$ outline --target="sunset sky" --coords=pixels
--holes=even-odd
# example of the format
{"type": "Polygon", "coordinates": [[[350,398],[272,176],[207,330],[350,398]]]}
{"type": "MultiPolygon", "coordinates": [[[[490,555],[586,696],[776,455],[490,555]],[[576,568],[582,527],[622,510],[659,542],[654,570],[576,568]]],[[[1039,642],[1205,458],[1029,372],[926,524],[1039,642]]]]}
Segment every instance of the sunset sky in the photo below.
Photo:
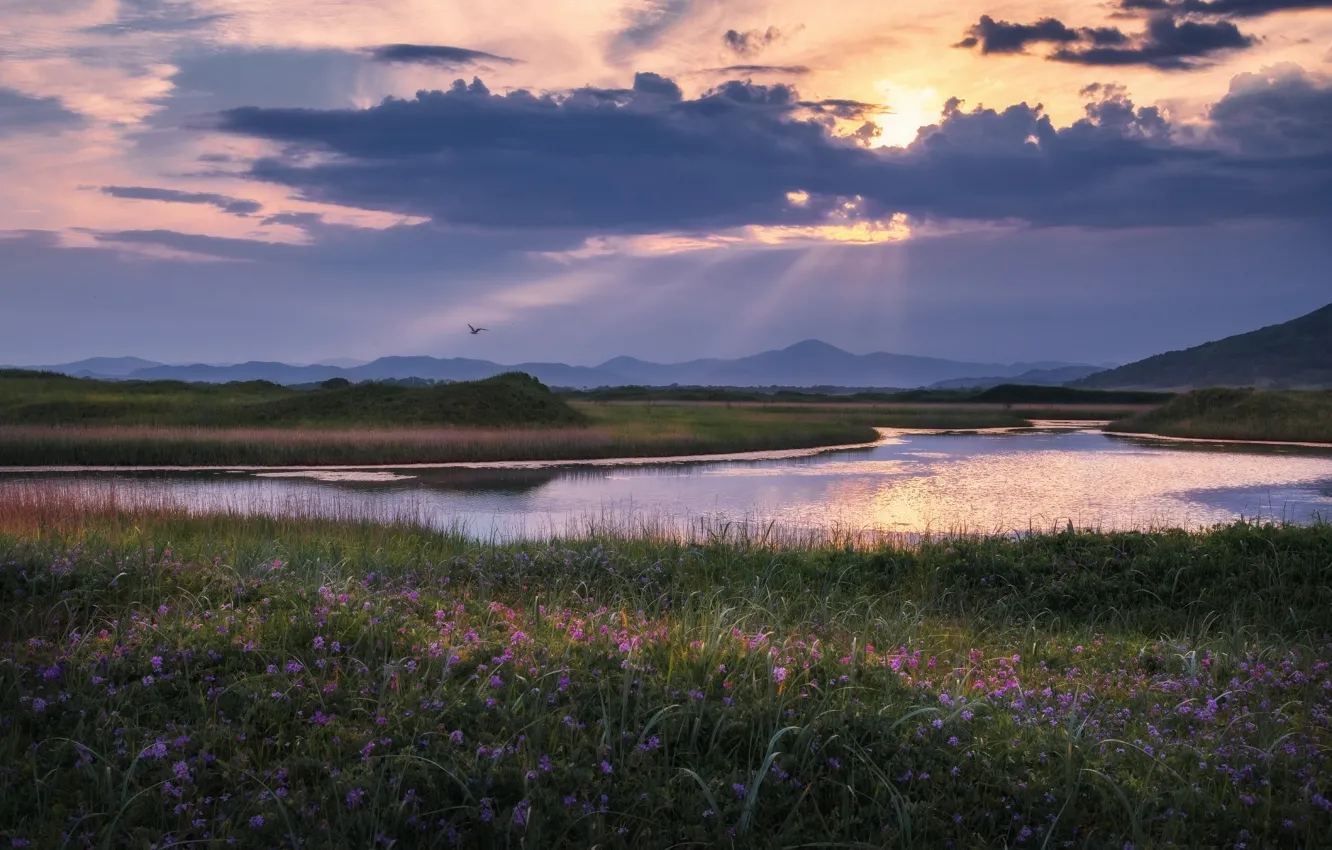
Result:
{"type": "Polygon", "coordinates": [[[742,355],[816,337],[848,349],[988,360],[1125,361],[1291,318],[1332,301],[1332,0],[1113,0],[1109,2],[642,0],[634,2],[535,0],[0,0],[0,364],[56,363],[96,355],[134,355],[171,362],[311,361],[402,354],[595,363],[620,353],[659,360],[742,355]],[[493,329],[473,338],[466,322],[493,329]]]}

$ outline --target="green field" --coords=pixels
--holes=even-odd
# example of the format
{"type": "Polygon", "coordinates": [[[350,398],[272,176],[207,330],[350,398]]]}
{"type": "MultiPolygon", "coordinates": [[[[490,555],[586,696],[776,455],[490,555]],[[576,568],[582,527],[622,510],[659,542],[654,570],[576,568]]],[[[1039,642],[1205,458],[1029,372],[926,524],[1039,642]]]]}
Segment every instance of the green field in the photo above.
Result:
{"type": "Polygon", "coordinates": [[[1187,393],[1154,410],[1113,422],[1107,427],[1108,431],[1194,438],[1332,443],[1332,390],[1316,391],[1289,391],[1214,388],[1187,393]]]}
{"type": "Polygon", "coordinates": [[[0,838],[34,847],[266,846],[339,847],[1116,847],[1311,847],[1332,845],[1332,728],[1332,529],[1236,525],[1205,533],[1062,534],[1021,539],[946,539],[909,549],[763,543],[736,533],[690,543],[612,537],[497,547],[411,527],[120,511],[111,503],[74,504],[36,488],[13,488],[0,505],[0,838]]]}

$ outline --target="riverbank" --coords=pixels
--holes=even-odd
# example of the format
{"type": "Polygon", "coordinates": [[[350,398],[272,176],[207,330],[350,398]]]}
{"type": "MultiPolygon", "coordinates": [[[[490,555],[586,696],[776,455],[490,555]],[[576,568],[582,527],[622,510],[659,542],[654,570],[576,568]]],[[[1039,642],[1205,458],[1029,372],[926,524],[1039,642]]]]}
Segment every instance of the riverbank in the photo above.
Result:
{"type": "Polygon", "coordinates": [[[300,519],[247,519],[67,503],[57,499],[0,504],[0,718],[0,837],[57,847],[63,834],[98,847],[190,842],[271,845],[299,835],[306,847],[496,845],[659,848],[686,843],[737,846],[1063,846],[1314,846],[1332,841],[1328,796],[1332,651],[1332,527],[1232,526],[1197,535],[1177,532],[951,539],[904,549],[765,543],[740,533],[697,544],[613,537],[494,547],[404,524],[341,524],[300,519]]]}
{"type": "Polygon", "coordinates": [[[1271,391],[1240,388],[1210,388],[1184,394],[1157,408],[1112,422],[1104,428],[1109,432],[1198,439],[1300,444],[1305,443],[1332,444],[1332,391],[1271,391]]]}

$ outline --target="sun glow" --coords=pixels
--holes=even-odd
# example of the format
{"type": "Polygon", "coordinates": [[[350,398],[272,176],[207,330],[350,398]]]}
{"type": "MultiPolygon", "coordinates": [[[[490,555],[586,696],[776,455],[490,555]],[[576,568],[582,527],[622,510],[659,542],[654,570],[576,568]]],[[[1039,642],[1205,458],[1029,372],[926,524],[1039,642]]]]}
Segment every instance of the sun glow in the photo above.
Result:
{"type": "Polygon", "coordinates": [[[919,128],[936,122],[941,111],[941,100],[933,88],[915,89],[895,85],[886,81],[880,81],[875,85],[881,95],[881,102],[887,105],[888,111],[875,114],[870,118],[882,131],[870,144],[874,147],[904,147],[914,141],[919,128]]]}

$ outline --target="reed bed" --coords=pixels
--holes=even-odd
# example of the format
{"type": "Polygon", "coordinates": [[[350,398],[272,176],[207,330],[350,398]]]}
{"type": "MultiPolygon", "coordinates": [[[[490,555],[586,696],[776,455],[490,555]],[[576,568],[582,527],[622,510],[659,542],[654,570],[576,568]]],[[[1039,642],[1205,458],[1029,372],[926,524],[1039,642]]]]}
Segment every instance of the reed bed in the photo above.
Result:
{"type": "Polygon", "coordinates": [[[674,539],[590,524],[581,536],[518,544],[488,543],[423,528],[406,515],[377,523],[290,516],[190,515],[167,503],[135,504],[105,493],[84,503],[33,484],[0,492],[0,838],[28,847],[452,847],[1311,847],[1332,844],[1328,758],[1332,737],[1332,526],[1231,525],[1202,532],[1064,533],[1005,538],[966,535],[910,541],[790,540],[730,525],[711,538],[674,539]]]}
{"type": "Polygon", "coordinates": [[[427,463],[593,459],[611,457],[650,457],[808,448],[870,442],[878,437],[874,428],[861,423],[785,417],[751,430],[736,428],[719,433],[683,422],[645,428],[629,425],[577,428],[405,428],[401,429],[267,428],[220,429],[136,426],[76,426],[64,427],[0,426],[0,466],[250,466],[383,465],[427,463]]]}

